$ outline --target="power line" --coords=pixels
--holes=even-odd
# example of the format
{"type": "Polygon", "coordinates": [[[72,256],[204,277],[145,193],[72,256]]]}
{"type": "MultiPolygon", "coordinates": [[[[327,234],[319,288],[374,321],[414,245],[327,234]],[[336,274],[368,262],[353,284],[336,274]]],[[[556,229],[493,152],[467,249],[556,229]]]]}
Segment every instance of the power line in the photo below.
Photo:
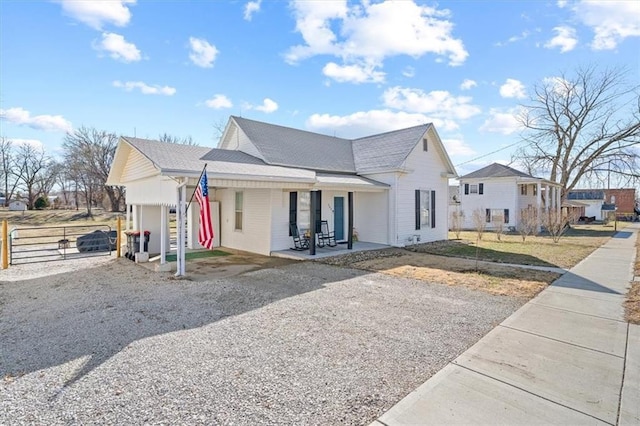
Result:
{"type": "Polygon", "coordinates": [[[512,147],[526,141],[519,141],[503,147],[499,149],[480,156],[464,162],[454,165],[454,167],[456,167],[473,162],[486,157],[502,151],[512,147]]]}

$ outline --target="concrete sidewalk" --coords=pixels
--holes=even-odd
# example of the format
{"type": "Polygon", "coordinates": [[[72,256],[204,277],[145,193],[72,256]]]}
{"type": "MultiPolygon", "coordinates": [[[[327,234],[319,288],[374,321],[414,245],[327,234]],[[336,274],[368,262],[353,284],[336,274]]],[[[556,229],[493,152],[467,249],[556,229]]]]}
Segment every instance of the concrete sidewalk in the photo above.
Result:
{"type": "Polygon", "coordinates": [[[375,421],[372,426],[431,424],[582,424],[640,425],[640,326],[627,324],[624,320],[623,300],[633,278],[634,246],[640,230],[640,224],[634,224],[624,229],[503,322],[474,345],[375,421]]]}

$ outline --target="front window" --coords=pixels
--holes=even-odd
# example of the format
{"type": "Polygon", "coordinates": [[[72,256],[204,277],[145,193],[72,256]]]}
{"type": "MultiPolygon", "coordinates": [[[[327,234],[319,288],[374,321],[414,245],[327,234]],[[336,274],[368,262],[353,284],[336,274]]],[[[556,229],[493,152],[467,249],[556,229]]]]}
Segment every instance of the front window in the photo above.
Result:
{"type": "Polygon", "coordinates": [[[478,192],[478,185],[476,184],[471,184],[470,187],[470,193],[473,194],[477,194],[478,192]]]}
{"type": "Polygon", "coordinates": [[[298,192],[297,221],[298,227],[301,233],[306,233],[310,228],[310,192],[304,192],[300,191],[302,192],[298,192]]]}
{"type": "Polygon", "coordinates": [[[235,195],[235,230],[243,230],[243,192],[236,192],[235,195]]]}
{"type": "Polygon", "coordinates": [[[431,208],[430,204],[431,196],[430,191],[424,191],[420,190],[420,213],[421,227],[426,227],[430,226],[430,208],[431,208]]]}

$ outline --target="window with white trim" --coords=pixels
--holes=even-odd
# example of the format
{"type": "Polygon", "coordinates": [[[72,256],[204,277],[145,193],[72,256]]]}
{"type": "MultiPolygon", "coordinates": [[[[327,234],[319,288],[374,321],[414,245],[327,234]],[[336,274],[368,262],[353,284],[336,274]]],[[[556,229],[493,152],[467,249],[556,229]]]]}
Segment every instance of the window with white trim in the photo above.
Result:
{"type": "Polygon", "coordinates": [[[310,229],[310,191],[298,191],[297,208],[297,224],[300,231],[303,234],[310,229]]]}
{"type": "Polygon", "coordinates": [[[431,208],[430,204],[431,196],[431,191],[427,191],[421,190],[420,193],[420,210],[421,226],[426,228],[430,226],[430,219],[431,215],[430,214],[431,208]]]}
{"type": "Polygon", "coordinates": [[[239,191],[235,193],[235,230],[243,230],[243,191],[239,191]]]}

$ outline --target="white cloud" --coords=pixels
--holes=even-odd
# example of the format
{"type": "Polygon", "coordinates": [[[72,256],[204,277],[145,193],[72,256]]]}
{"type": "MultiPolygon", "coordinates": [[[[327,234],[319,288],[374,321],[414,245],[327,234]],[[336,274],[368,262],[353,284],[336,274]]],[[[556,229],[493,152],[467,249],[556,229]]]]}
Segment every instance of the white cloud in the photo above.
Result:
{"type": "Polygon", "coordinates": [[[596,50],[608,50],[615,49],[618,44],[628,37],[636,37],[640,36],[640,2],[636,1],[616,1],[612,0],[600,1],[583,1],[578,2],[573,5],[572,9],[580,21],[594,31],[594,38],[590,46],[596,50]]]}
{"type": "Polygon", "coordinates": [[[125,82],[115,81],[112,83],[114,87],[122,88],[127,91],[130,92],[135,89],[139,89],[142,94],[161,95],[167,96],[171,96],[176,93],[176,89],[172,87],[168,86],[162,86],[156,85],[150,86],[143,82],[139,81],[131,81],[125,82]]]}
{"type": "Polygon", "coordinates": [[[269,98],[264,98],[262,105],[254,105],[246,103],[242,106],[246,109],[251,109],[259,111],[266,113],[271,113],[276,111],[279,107],[277,103],[269,98]]]}
{"type": "Polygon", "coordinates": [[[19,146],[30,146],[39,151],[44,151],[45,149],[44,145],[40,140],[34,139],[9,138],[6,139],[9,139],[14,145],[19,146]]]}
{"type": "Polygon", "coordinates": [[[447,138],[449,139],[443,139],[442,141],[448,154],[451,156],[466,156],[475,155],[477,151],[475,151],[461,139],[447,138]]]}
{"type": "Polygon", "coordinates": [[[403,76],[410,78],[414,77],[415,75],[415,68],[410,66],[407,66],[402,72],[403,76]]]}
{"type": "Polygon", "coordinates": [[[557,6],[560,8],[564,8],[567,4],[567,1],[565,0],[558,0],[557,2],[557,6]]]}
{"type": "Polygon", "coordinates": [[[112,24],[121,27],[126,26],[129,22],[131,18],[131,13],[127,5],[136,3],[136,0],[83,1],[73,0],[60,0],[61,5],[64,12],[75,19],[97,30],[101,30],[105,24],[112,24]]]}
{"type": "Polygon", "coordinates": [[[250,1],[245,4],[244,15],[244,19],[248,21],[251,21],[253,14],[259,11],[260,11],[261,4],[262,0],[257,0],[253,1],[250,1]]]}
{"type": "Polygon", "coordinates": [[[233,105],[231,101],[227,96],[220,94],[216,94],[210,99],[205,101],[205,105],[210,108],[216,109],[231,108],[233,105]]]}
{"type": "Polygon", "coordinates": [[[383,99],[385,106],[398,109],[414,112],[431,114],[436,117],[450,119],[448,120],[460,119],[464,120],[482,112],[478,106],[471,104],[472,98],[463,96],[456,97],[446,91],[433,91],[426,93],[420,89],[408,88],[404,88],[396,86],[388,89],[383,94],[383,99]]]}
{"type": "Polygon", "coordinates": [[[373,66],[361,65],[339,65],[333,62],[329,62],[325,66],[322,71],[324,75],[338,82],[361,83],[380,83],[384,81],[385,73],[380,71],[376,71],[373,66]]]}
{"type": "Polygon", "coordinates": [[[452,36],[454,24],[450,21],[449,11],[418,5],[413,1],[394,2],[390,1],[375,3],[367,1],[357,5],[348,6],[346,1],[316,2],[302,1],[294,1],[292,5],[296,20],[296,29],[302,36],[304,44],[291,47],[285,55],[287,62],[294,63],[316,55],[331,55],[341,58],[345,65],[364,63],[372,67],[381,67],[385,58],[400,55],[407,55],[417,58],[429,53],[447,58],[450,65],[454,66],[463,64],[468,55],[461,40],[452,36]]]}
{"type": "Polygon", "coordinates": [[[18,108],[0,109],[0,119],[5,120],[13,124],[29,127],[38,130],[50,131],[69,132],[73,130],[72,124],[61,115],[43,115],[31,116],[30,112],[23,109],[24,108],[16,107],[18,108]]]}
{"type": "Polygon", "coordinates": [[[462,90],[469,90],[472,88],[477,86],[477,82],[473,80],[469,79],[466,79],[461,83],[460,88],[462,90]]]}
{"type": "Polygon", "coordinates": [[[516,98],[521,99],[526,97],[525,87],[519,80],[508,78],[505,83],[501,86],[499,90],[500,94],[503,98],[516,98]]]}
{"type": "Polygon", "coordinates": [[[499,133],[504,135],[508,135],[523,129],[517,118],[520,113],[519,109],[512,109],[507,111],[503,111],[498,109],[491,109],[488,117],[480,128],[480,131],[495,133],[499,133]]]}
{"type": "Polygon", "coordinates": [[[563,53],[568,52],[574,49],[578,42],[576,35],[576,31],[574,28],[567,26],[559,26],[552,29],[555,31],[556,35],[544,44],[544,48],[552,49],[558,47],[560,48],[560,52],[563,53]]]}
{"type": "Polygon", "coordinates": [[[190,36],[189,43],[191,51],[190,52],[189,57],[194,64],[200,67],[207,68],[213,67],[213,63],[218,53],[219,53],[216,47],[204,39],[195,38],[190,36]]]}
{"type": "Polygon", "coordinates": [[[102,33],[102,40],[98,43],[94,43],[94,47],[96,50],[108,52],[110,57],[116,60],[119,60],[123,62],[133,62],[141,60],[141,52],[134,44],[126,41],[122,35],[111,33],[102,33]]]}
{"type": "Polygon", "coordinates": [[[431,117],[420,113],[412,113],[401,111],[394,111],[387,109],[356,112],[352,114],[343,116],[326,114],[314,114],[307,119],[306,123],[306,127],[314,131],[322,131],[344,137],[360,137],[378,133],[401,129],[427,123],[432,123],[440,130],[456,130],[455,124],[449,121],[431,117]]]}

